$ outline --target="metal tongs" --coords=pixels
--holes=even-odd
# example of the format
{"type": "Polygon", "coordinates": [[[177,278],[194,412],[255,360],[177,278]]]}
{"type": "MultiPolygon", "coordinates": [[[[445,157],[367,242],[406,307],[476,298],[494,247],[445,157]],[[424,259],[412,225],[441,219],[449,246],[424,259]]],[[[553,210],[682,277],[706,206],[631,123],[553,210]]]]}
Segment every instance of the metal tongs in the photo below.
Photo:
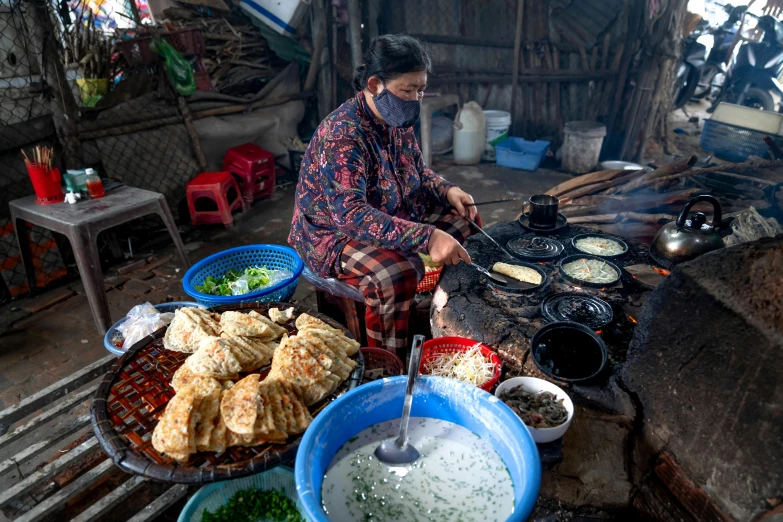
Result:
{"type": "Polygon", "coordinates": [[[466,215],[464,218],[471,225],[481,232],[485,236],[498,248],[504,253],[511,258],[516,260],[516,257],[509,252],[485,231],[473,221],[466,215]]]}

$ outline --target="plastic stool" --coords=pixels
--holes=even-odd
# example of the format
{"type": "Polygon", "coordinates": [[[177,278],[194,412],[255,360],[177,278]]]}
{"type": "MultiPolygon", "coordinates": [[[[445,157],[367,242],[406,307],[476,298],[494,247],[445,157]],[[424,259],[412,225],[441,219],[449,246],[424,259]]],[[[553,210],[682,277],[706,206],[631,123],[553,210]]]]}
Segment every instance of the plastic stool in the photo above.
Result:
{"type": "Polygon", "coordinates": [[[233,212],[238,209],[244,212],[247,208],[241,194],[239,185],[230,172],[222,171],[220,172],[209,172],[201,173],[188,183],[186,189],[187,202],[192,224],[194,225],[222,223],[226,228],[231,228],[233,224],[233,212]],[[213,201],[217,206],[217,210],[198,211],[195,205],[196,201],[203,198],[213,201]],[[234,200],[229,203],[229,193],[233,189],[235,196],[234,200]]]}
{"type": "Polygon", "coordinates": [[[270,152],[264,150],[252,143],[247,143],[242,145],[228,149],[224,157],[223,169],[233,174],[237,179],[241,188],[244,200],[249,203],[258,198],[271,195],[275,187],[275,166],[274,155],[270,152]]]}

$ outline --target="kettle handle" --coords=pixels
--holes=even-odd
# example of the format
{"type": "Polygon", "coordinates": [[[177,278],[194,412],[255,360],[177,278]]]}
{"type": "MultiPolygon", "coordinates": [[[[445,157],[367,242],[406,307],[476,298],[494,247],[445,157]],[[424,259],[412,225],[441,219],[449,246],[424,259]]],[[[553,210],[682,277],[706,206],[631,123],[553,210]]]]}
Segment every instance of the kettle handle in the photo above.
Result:
{"type": "Polygon", "coordinates": [[[717,228],[721,227],[722,217],[722,210],[719,201],[714,197],[710,195],[699,195],[689,201],[682,210],[677,219],[676,224],[679,228],[684,226],[691,207],[700,202],[705,201],[712,204],[714,211],[712,222],[712,227],[717,228]]]}

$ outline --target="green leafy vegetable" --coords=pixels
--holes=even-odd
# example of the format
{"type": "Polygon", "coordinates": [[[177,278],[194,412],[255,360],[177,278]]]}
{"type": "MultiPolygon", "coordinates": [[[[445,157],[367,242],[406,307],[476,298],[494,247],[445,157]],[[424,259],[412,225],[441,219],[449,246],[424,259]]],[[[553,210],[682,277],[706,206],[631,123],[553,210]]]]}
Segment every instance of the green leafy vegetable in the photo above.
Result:
{"type": "Polygon", "coordinates": [[[264,267],[255,266],[246,268],[243,273],[236,269],[230,269],[219,279],[212,276],[207,276],[202,285],[194,285],[195,289],[200,292],[212,295],[223,296],[237,295],[250,292],[267,286],[270,282],[273,271],[264,267]]]}
{"type": "Polygon", "coordinates": [[[228,503],[220,507],[213,513],[204,510],[201,522],[255,522],[259,521],[292,522],[304,522],[296,506],[295,502],[286,496],[282,489],[278,491],[263,491],[255,489],[248,489],[237,492],[229,499],[228,503]]]}

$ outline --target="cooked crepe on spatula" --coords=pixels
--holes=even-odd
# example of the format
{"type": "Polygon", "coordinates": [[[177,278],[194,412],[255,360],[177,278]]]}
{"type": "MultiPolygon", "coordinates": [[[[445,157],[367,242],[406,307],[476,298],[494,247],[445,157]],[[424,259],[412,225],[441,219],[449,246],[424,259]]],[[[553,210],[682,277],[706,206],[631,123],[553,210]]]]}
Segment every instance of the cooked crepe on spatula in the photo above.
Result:
{"type": "Polygon", "coordinates": [[[206,337],[219,335],[220,326],[217,320],[218,316],[200,308],[187,307],[175,311],[175,315],[164,336],[164,347],[169,350],[187,353],[195,352],[200,341],[206,337]]]}
{"type": "Polygon", "coordinates": [[[537,285],[542,282],[541,274],[532,268],[499,262],[492,265],[492,271],[526,283],[537,285]]]}

